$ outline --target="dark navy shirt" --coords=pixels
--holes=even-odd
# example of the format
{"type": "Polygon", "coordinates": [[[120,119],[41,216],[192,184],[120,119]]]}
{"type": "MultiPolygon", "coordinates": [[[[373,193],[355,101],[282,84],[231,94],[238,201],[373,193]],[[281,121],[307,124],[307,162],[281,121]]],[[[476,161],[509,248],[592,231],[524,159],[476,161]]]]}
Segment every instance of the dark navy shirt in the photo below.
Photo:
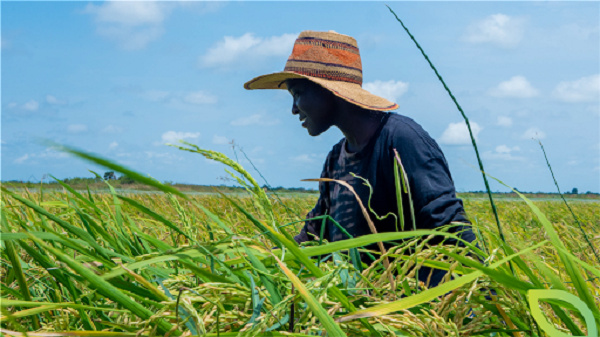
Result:
{"type": "MultiPolygon", "coordinates": [[[[398,207],[396,197],[394,171],[394,148],[398,151],[407,176],[411,191],[416,225],[417,229],[431,229],[454,222],[468,223],[461,200],[456,197],[454,184],[445,157],[437,144],[421,126],[408,117],[392,113],[384,113],[378,129],[368,144],[361,151],[354,153],[347,152],[345,138],[335,145],[328,155],[324,165],[321,177],[346,181],[354,188],[364,205],[368,205],[370,192],[369,187],[360,179],[351,174],[367,179],[373,190],[369,206],[380,218],[389,213],[398,214],[398,207]]],[[[319,186],[320,196],[314,209],[308,213],[307,218],[328,214],[342,226],[354,237],[372,233],[371,232],[355,197],[346,187],[334,182],[320,182],[319,186]]],[[[386,232],[401,231],[400,225],[394,216],[389,216],[384,219],[379,219],[369,212],[378,232],[386,232]]],[[[313,239],[308,232],[319,238],[322,220],[308,221],[294,240],[301,242],[313,239]]],[[[325,229],[325,238],[331,242],[349,238],[329,220],[325,229]]],[[[404,197],[403,206],[405,223],[404,230],[412,230],[412,225],[409,201],[404,197]]],[[[474,234],[468,228],[462,234],[462,238],[468,241],[474,241],[474,234]]],[[[458,226],[454,231],[466,229],[458,226]]]]}

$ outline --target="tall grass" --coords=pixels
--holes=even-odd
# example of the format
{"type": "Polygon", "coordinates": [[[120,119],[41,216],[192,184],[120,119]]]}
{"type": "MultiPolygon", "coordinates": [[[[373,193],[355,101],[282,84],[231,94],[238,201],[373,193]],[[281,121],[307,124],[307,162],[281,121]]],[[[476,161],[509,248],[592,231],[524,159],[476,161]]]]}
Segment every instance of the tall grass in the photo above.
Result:
{"type": "MultiPolygon", "coordinates": [[[[297,336],[317,334],[324,330],[330,335],[465,336],[523,333],[529,336],[547,336],[532,315],[531,306],[519,299],[533,290],[553,288],[575,294],[584,301],[595,320],[599,317],[579,291],[584,288],[593,295],[587,300],[598,306],[599,280],[572,279],[577,270],[587,270],[592,276],[600,276],[591,254],[581,243],[572,221],[553,205],[520,205],[513,202],[499,203],[499,216],[506,216],[507,240],[511,246],[525,248],[506,256],[502,253],[503,242],[493,229],[493,222],[481,201],[466,201],[466,208],[478,217],[476,223],[490,248],[487,253],[467,244],[467,248],[427,246],[426,241],[437,234],[455,238],[452,234],[435,231],[413,231],[369,235],[344,241],[300,248],[289,238],[299,227],[298,219],[252,181],[242,167],[217,153],[187,145],[186,150],[203,153],[232,166],[232,173],[248,190],[248,196],[191,196],[175,192],[152,179],[147,181],[165,194],[119,194],[115,192],[83,195],[65,185],[64,192],[45,192],[41,202],[39,193],[15,192],[2,186],[2,330],[7,335],[35,331],[67,334],[77,330],[82,335],[119,333],[143,335],[280,335],[290,327],[292,303],[295,308],[293,327],[297,336]],[[370,266],[362,265],[345,252],[377,242],[401,239],[403,243],[381,254],[373,251],[379,262],[370,266]],[[453,278],[433,289],[417,282],[415,275],[420,266],[430,266],[451,271],[453,278]],[[517,275],[513,276],[506,264],[510,260],[515,262],[517,275]],[[485,259],[484,265],[470,257],[471,250],[485,259]],[[385,274],[399,274],[393,288],[385,274]],[[562,246],[556,239],[569,236],[562,246]],[[387,258],[391,261],[387,268],[381,262],[387,258]],[[549,220],[539,214],[550,213],[549,220]],[[491,288],[497,296],[490,297],[491,288]]],[[[586,314],[567,302],[546,299],[542,309],[550,323],[562,331],[582,336],[587,329],[586,314]]],[[[593,203],[582,203],[577,209],[586,227],[599,222],[593,203]]],[[[314,199],[300,198],[286,204],[294,205],[294,213],[304,213],[312,207],[314,199]]],[[[70,148],[73,153],[98,163],[108,161],[70,148]]],[[[143,176],[111,162],[110,169],[143,176]]]]}

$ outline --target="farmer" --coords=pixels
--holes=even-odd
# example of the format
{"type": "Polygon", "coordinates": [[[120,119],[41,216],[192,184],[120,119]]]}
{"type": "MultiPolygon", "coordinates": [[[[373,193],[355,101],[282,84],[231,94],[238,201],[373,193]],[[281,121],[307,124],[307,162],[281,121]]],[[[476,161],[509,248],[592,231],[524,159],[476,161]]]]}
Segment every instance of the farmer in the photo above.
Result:
{"type": "MultiPolygon", "coordinates": [[[[446,160],[440,148],[424,129],[411,119],[388,111],[397,109],[398,105],[362,89],[362,66],[358,47],[354,38],[331,31],[327,32],[304,31],[299,35],[283,71],[257,77],[244,84],[245,89],[287,89],[293,97],[292,114],[297,116],[309,135],[318,136],[334,125],[344,134],[344,138],[332,148],[325,161],[321,177],[345,181],[353,187],[365,207],[369,204],[375,214],[381,217],[391,213],[397,216],[389,215],[382,219],[370,214],[378,233],[401,230],[397,220],[398,210],[394,171],[395,149],[398,153],[405,170],[411,191],[415,221],[417,229],[432,229],[455,222],[470,223],[465,216],[462,201],[456,197],[454,186],[446,160]],[[370,189],[359,176],[366,179],[373,190],[369,203],[370,189]]],[[[372,233],[356,198],[348,188],[336,182],[319,182],[320,196],[313,210],[308,213],[307,219],[327,214],[343,227],[353,238],[372,233]]],[[[299,243],[320,238],[322,220],[309,220],[294,239],[299,243]]],[[[325,238],[331,242],[347,239],[347,235],[331,221],[326,221],[325,238]]],[[[406,231],[413,228],[408,197],[402,199],[406,231]]],[[[472,242],[475,238],[469,226],[456,226],[450,231],[461,232],[462,239],[472,242]]],[[[431,276],[429,287],[437,285],[446,272],[435,269],[431,276]]],[[[422,268],[419,274],[420,281],[426,282],[429,272],[422,268]]]]}

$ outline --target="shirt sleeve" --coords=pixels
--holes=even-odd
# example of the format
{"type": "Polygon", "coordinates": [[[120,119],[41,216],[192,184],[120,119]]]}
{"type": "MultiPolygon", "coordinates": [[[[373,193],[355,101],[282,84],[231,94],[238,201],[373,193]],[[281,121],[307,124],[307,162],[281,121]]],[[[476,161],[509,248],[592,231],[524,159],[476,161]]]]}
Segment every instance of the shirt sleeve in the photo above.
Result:
{"type": "MultiPolygon", "coordinates": [[[[455,222],[469,223],[465,215],[462,200],[456,197],[454,184],[445,157],[436,142],[423,130],[417,126],[409,126],[409,132],[404,132],[393,142],[399,153],[408,178],[414,210],[415,221],[418,229],[432,229],[455,222]]],[[[471,242],[473,233],[469,231],[463,238],[471,242]]],[[[465,228],[455,228],[450,232],[455,232],[465,228]]]]}

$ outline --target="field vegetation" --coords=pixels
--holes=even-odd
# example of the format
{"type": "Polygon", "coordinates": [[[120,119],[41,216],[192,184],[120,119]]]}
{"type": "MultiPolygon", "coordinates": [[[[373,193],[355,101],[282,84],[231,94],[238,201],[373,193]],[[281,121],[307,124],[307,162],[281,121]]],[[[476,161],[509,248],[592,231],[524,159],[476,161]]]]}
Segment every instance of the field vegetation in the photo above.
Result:
{"type": "Polygon", "coordinates": [[[315,201],[314,195],[288,197],[266,192],[241,166],[220,154],[188,146],[188,150],[229,165],[233,176],[247,190],[246,195],[234,194],[210,195],[186,194],[100,158],[72,150],[80,156],[118,170],[163,192],[159,193],[117,193],[107,180],[103,182],[112,192],[104,193],[76,190],[61,182],[63,191],[12,191],[2,187],[2,310],[1,325],[3,334],[107,336],[197,335],[214,336],[260,335],[269,336],[289,335],[476,336],[555,336],[556,331],[579,336],[594,332],[599,320],[600,288],[599,262],[584,237],[584,232],[594,247],[600,246],[598,201],[570,201],[578,222],[561,201],[497,200],[497,207],[506,242],[499,239],[494,218],[486,199],[465,197],[465,205],[479,238],[478,247],[430,246],[426,242],[435,235],[453,236],[442,231],[412,231],[370,235],[334,243],[323,241],[299,248],[292,238],[315,201]],[[423,265],[449,270],[452,277],[438,287],[429,288],[414,277],[423,265]],[[369,251],[378,261],[370,266],[361,263],[356,254],[366,245],[385,240],[402,240],[385,253],[369,251]],[[546,298],[533,290],[562,290],[584,303],[546,298]],[[540,308],[547,324],[535,318],[535,308],[540,308]]]}
{"type": "MultiPolygon", "coordinates": [[[[244,187],[237,186],[228,181],[218,185],[201,185],[181,183],[166,181],[162,183],[171,186],[184,193],[213,194],[217,193],[215,189],[223,193],[245,193],[244,187]]],[[[93,178],[81,177],[67,178],[61,181],[76,190],[85,190],[89,189],[92,193],[102,192],[106,192],[110,193],[110,188],[105,184],[103,176],[109,176],[114,171],[108,171],[102,176],[98,176],[93,178]]],[[[55,180],[47,176],[39,182],[25,181],[8,181],[2,182],[5,186],[13,190],[18,190],[27,189],[31,191],[37,191],[41,190],[50,191],[63,191],[63,186],[55,180]]],[[[146,192],[160,192],[160,189],[140,183],[124,175],[118,176],[114,174],[114,179],[107,179],[112,187],[119,192],[129,192],[133,193],[146,192]]],[[[294,188],[274,187],[263,184],[263,189],[281,194],[295,194],[299,193],[308,194],[314,194],[319,191],[302,188],[294,188]]]]}

